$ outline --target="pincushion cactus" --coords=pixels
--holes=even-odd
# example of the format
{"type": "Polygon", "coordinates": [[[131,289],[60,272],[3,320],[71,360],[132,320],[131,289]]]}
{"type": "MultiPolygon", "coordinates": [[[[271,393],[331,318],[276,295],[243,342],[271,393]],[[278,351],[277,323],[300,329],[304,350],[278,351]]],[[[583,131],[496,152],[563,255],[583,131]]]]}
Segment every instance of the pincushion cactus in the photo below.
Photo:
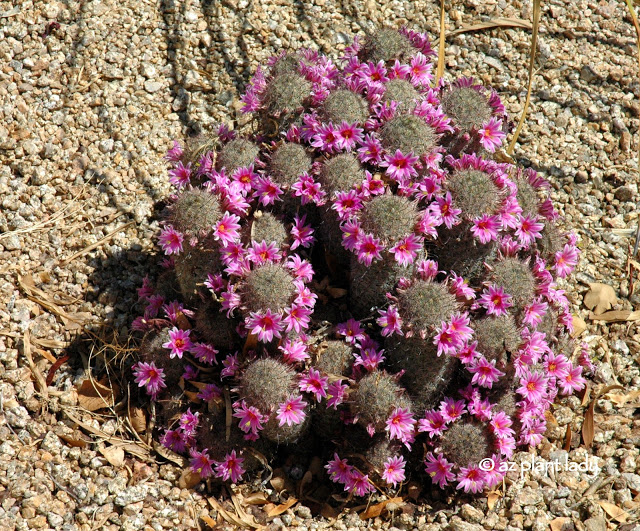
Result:
{"type": "Polygon", "coordinates": [[[561,232],[543,179],[533,171],[492,159],[511,127],[497,93],[471,79],[434,83],[431,46],[425,35],[409,30],[384,29],[350,45],[337,63],[311,50],[278,55],[257,71],[242,99],[245,111],[256,117],[251,134],[221,126],[210,138],[170,149],[170,181],[176,186],[158,242],[168,259],[155,290],[147,280],[139,293],[147,308],[133,327],[146,333],[133,372],[136,382],[167,411],[160,418],[179,422],[164,426],[160,439],[167,447],[189,456],[193,472],[236,482],[251,469],[251,448],[276,461],[278,445],[317,451],[326,459],[328,478],[360,497],[374,490],[374,484],[398,488],[409,470],[438,485],[478,492],[501,481],[500,469],[483,470],[482,459],[508,460],[518,445],[538,445],[545,430],[545,413],[558,393],[565,395],[584,387],[583,366],[592,368],[585,352],[572,362],[571,319],[566,298],[555,282],[569,274],[577,263],[576,238],[561,232]],[[229,431],[220,415],[231,406],[234,421],[229,431]],[[360,455],[350,463],[345,455],[360,455]]]}

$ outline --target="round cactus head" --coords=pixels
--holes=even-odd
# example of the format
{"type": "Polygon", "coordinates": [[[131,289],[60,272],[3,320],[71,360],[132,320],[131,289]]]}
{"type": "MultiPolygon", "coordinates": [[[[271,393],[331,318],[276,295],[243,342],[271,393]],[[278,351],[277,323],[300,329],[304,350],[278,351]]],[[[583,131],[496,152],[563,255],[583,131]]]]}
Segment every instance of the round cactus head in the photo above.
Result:
{"type": "Polygon", "coordinates": [[[350,153],[343,153],[327,160],[323,163],[320,171],[319,178],[321,184],[330,196],[336,191],[349,191],[353,186],[361,184],[365,178],[365,174],[364,170],[355,156],[350,153]]]}
{"type": "Polygon", "coordinates": [[[340,376],[347,376],[351,370],[354,360],[352,347],[342,341],[332,340],[320,346],[316,353],[314,366],[323,373],[340,376]]]}
{"type": "Polygon", "coordinates": [[[478,344],[476,349],[489,360],[497,360],[499,368],[504,368],[507,364],[509,360],[509,356],[517,351],[521,341],[520,334],[513,317],[509,315],[504,315],[500,316],[490,316],[477,320],[472,323],[474,330],[474,338],[478,344]]]}
{"type": "Polygon", "coordinates": [[[220,145],[220,140],[218,136],[210,136],[202,134],[187,139],[182,159],[184,164],[190,163],[194,166],[198,164],[206,153],[215,151],[215,149],[220,145]]]}
{"type": "Polygon", "coordinates": [[[264,358],[250,363],[240,378],[239,394],[241,399],[245,400],[248,404],[257,408],[264,414],[268,414],[275,409],[289,397],[297,388],[296,384],[295,373],[288,365],[271,358],[264,358]]]}
{"type": "Polygon", "coordinates": [[[222,217],[222,210],[219,202],[217,196],[201,188],[193,188],[185,191],[181,193],[171,207],[170,212],[169,221],[175,229],[189,237],[198,236],[206,236],[212,231],[213,227],[222,217]]]}
{"type": "Polygon", "coordinates": [[[419,217],[415,203],[404,197],[386,194],[374,197],[371,201],[367,202],[363,208],[361,214],[362,229],[366,232],[370,233],[384,242],[394,244],[402,238],[412,233],[419,217]]]}
{"type": "Polygon", "coordinates": [[[495,452],[496,445],[495,440],[488,423],[483,423],[477,420],[470,418],[465,418],[454,422],[451,426],[444,434],[440,443],[442,452],[447,460],[457,464],[461,467],[465,467],[471,464],[477,464],[484,459],[492,456],[495,452]]]}
{"type": "Polygon", "coordinates": [[[296,295],[296,288],[293,277],[289,271],[280,264],[266,264],[251,271],[245,278],[241,291],[242,303],[248,312],[262,312],[268,309],[274,312],[282,311],[291,304],[296,295]]]}
{"type": "Polygon", "coordinates": [[[406,80],[398,78],[394,78],[385,84],[385,90],[382,101],[386,102],[397,101],[402,109],[408,109],[411,103],[420,98],[420,94],[410,82],[406,80]]]}
{"type": "Polygon", "coordinates": [[[276,76],[270,81],[265,94],[265,103],[268,110],[269,114],[277,116],[293,112],[303,107],[311,91],[311,83],[297,73],[287,72],[276,76]]]}
{"type": "Polygon", "coordinates": [[[397,30],[390,28],[385,28],[368,35],[365,41],[362,54],[364,60],[376,63],[380,61],[387,62],[392,62],[396,60],[406,59],[417,51],[413,46],[408,38],[397,30]]]}
{"type": "Polygon", "coordinates": [[[195,247],[188,247],[181,253],[174,258],[175,270],[175,274],[183,297],[190,302],[197,300],[197,294],[201,293],[206,296],[207,291],[203,284],[207,278],[208,273],[214,274],[222,269],[222,265],[218,248],[212,245],[199,245],[195,247]]]}
{"type": "Polygon", "coordinates": [[[218,169],[225,168],[227,175],[230,175],[239,168],[248,166],[254,163],[260,151],[259,147],[249,140],[242,138],[236,138],[225,144],[218,156],[217,165],[218,169]]]}
{"type": "Polygon", "coordinates": [[[493,111],[488,99],[486,95],[481,91],[471,86],[459,86],[454,84],[445,88],[441,94],[441,104],[445,113],[453,120],[453,125],[459,129],[463,133],[478,129],[487,121],[491,118],[493,111]]]}
{"type": "Polygon", "coordinates": [[[393,377],[384,372],[374,371],[363,377],[357,384],[350,396],[351,412],[358,417],[358,422],[364,426],[373,426],[377,432],[384,429],[385,421],[396,407],[403,407],[410,408],[410,403],[408,399],[402,396],[402,389],[393,377]]]}
{"type": "Polygon", "coordinates": [[[304,147],[300,144],[289,142],[285,142],[279,146],[271,156],[270,167],[270,173],[278,185],[292,186],[302,173],[310,171],[312,163],[311,158],[304,147]]]}
{"type": "Polygon", "coordinates": [[[518,203],[522,209],[522,215],[527,216],[533,216],[538,214],[538,211],[540,202],[537,190],[521,172],[517,172],[515,178],[513,179],[517,186],[517,196],[518,203]]]}
{"type": "Polygon", "coordinates": [[[491,275],[494,283],[503,288],[505,292],[511,295],[514,307],[519,310],[533,301],[535,295],[536,283],[535,279],[528,265],[517,259],[518,258],[508,257],[492,263],[493,270],[491,275]]]}
{"type": "Polygon", "coordinates": [[[500,204],[501,198],[499,194],[499,190],[488,174],[483,171],[471,168],[454,171],[447,180],[447,189],[451,192],[455,207],[462,210],[462,214],[469,218],[475,218],[480,217],[485,214],[492,214],[497,211],[500,204]]]}
{"type": "Polygon", "coordinates": [[[347,89],[339,89],[330,93],[323,103],[321,111],[324,116],[327,120],[336,124],[340,124],[344,121],[350,124],[355,123],[363,123],[369,118],[369,111],[367,102],[365,98],[359,94],[347,89]]]}
{"type": "Polygon", "coordinates": [[[398,149],[405,155],[412,153],[416,156],[420,156],[432,152],[437,144],[437,137],[434,129],[430,126],[421,118],[415,115],[409,114],[401,114],[391,119],[385,123],[381,130],[381,135],[383,146],[389,151],[393,153],[398,149]]]}
{"type": "Polygon", "coordinates": [[[280,249],[287,240],[288,234],[284,225],[272,213],[266,212],[255,212],[252,223],[250,226],[250,233],[247,239],[251,241],[268,243],[275,242],[280,249]]]}
{"type": "Polygon", "coordinates": [[[399,295],[398,300],[399,311],[402,319],[412,330],[430,335],[433,329],[438,326],[444,321],[448,321],[456,311],[458,306],[455,296],[451,294],[445,285],[441,283],[417,280],[399,295]]]}
{"type": "Polygon", "coordinates": [[[237,346],[238,336],[235,330],[235,322],[227,317],[222,311],[221,313],[219,304],[212,301],[207,301],[200,304],[195,315],[195,327],[199,334],[205,341],[221,351],[233,351],[237,346]]]}

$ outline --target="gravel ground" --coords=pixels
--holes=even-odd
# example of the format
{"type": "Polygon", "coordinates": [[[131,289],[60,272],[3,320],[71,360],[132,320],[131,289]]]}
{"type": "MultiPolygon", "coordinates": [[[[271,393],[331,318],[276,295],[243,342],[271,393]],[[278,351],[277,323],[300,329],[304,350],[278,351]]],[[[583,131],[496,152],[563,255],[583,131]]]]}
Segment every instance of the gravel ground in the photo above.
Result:
{"type": "MultiPolygon", "coordinates": [[[[136,446],[121,417],[87,412],[77,390],[87,378],[87,363],[100,364],[110,351],[95,352],[104,321],[124,348],[129,324],[137,312],[135,290],[155,264],[158,203],[170,192],[163,158],[171,140],[238,118],[237,98],[255,68],[283,47],[313,46],[333,55],[356,35],[382,24],[403,24],[438,35],[437,3],[424,1],[314,0],[293,3],[279,0],[128,0],[0,1],[0,417],[0,529],[83,529],[205,529],[204,515],[224,528],[223,512],[213,507],[203,488],[187,489],[178,464],[148,453],[146,433],[136,446]],[[48,389],[33,374],[47,375],[54,358],[73,357],[58,369],[48,389]]],[[[302,504],[272,519],[255,505],[255,520],[271,529],[354,529],[360,527],[436,530],[572,530],[640,529],[640,417],[637,413],[640,384],[640,331],[635,321],[615,323],[592,320],[582,300],[590,282],[608,283],[619,298],[613,309],[634,310],[640,302],[627,272],[627,258],[637,224],[638,174],[635,168],[639,89],[633,28],[624,3],[614,0],[544,1],[538,68],[530,113],[516,149],[518,162],[535,167],[552,181],[555,204],[579,235],[583,259],[567,288],[575,313],[587,322],[583,337],[601,368],[591,385],[596,430],[592,448],[586,451],[579,435],[589,400],[569,397],[556,404],[545,441],[534,453],[519,452],[514,462],[560,460],[582,464],[588,455],[599,471],[574,470],[511,472],[501,496],[456,497],[427,488],[393,512],[365,521],[347,512],[335,520],[312,515],[302,504]],[[562,449],[568,425],[573,433],[568,454],[562,449]]],[[[511,116],[518,117],[524,101],[530,33],[522,29],[491,29],[448,38],[446,76],[473,75],[498,90],[511,116]]],[[[531,20],[531,3],[508,0],[466,0],[449,3],[448,30],[502,16],[531,20]]],[[[228,496],[222,506],[233,512],[228,496]]]]}

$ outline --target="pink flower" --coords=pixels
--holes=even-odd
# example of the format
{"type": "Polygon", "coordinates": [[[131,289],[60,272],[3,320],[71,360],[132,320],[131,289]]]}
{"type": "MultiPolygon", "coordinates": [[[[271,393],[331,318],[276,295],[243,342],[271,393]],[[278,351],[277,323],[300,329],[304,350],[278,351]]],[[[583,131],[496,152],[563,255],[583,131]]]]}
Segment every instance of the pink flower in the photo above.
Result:
{"type": "Polygon", "coordinates": [[[306,282],[310,282],[312,280],[314,272],[311,264],[306,260],[301,259],[298,255],[290,256],[285,265],[292,271],[297,279],[300,279],[306,282]]]}
{"type": "Polygon", "coordinates": [[[477,341],[473,341],[475,342],[467,343],[457,350],[456,355],[460,361],[466,365],[474,362],[476,358],[480,355],[476,348],[477,348],[477,341]]]}
{"type": "Polygon", "coordinates": [[[364,339],[364,330],[361,325],[360,321],[353,319],[349,319],[347,322],[338,324],[336,328],[336,332],[341,335],[345,336],[345,341],[350,344],[360,341],[364,339]]]}
{"type": "Polygon", "coordinates": [[[179,189],[183,188],[190,182],[191,172],[191,163],[189,163],[185,166],[182,162],[178,162],[176,166],[169,171],[169,182],[174,185],[179,189]]]}
{"type": "Polygon", "coordinates": [[[299,176],[298,181],[291,186],[295,196],[301,198],[302,205],[312,202],[319,205],[323,203],[325,195],[325,192],[321,190],[321,184],[315,182],[312,177],[305,172],[299,176]]]}
{"type": "Polygon", "coordinates": [[[273,263],[279,261],[282,257],[282,256],[275,241],[268,244],[263,240],[262,242],[258,243],[253,241],[249,250],[248,249],[247,257],[250,261],[259,266],[268,263],[273,263]]]}
{"type": "Polygon", "coordinates": [[[564,375],[559,378],[559,385],[561,388],[562,395],[567,395],[580,390],[586,385],[586,380],[581,376],[583,368],[580,366],[570,368],[564,375]]]}
{"type": "Polygon", "coordinates": [[[224,368],[221,372],[222,377],[234,376],[239,369],[238,354],[237,353],[233,355],[229,355],[222,361],[224,368]]]}
{"type": "Polygon", "coordinates": [[[315,240],[313,234],[314,230],[309,225],[305,225],[306,218],[306,214],[300,218],[296,215],[294,218],[294,224],[291,230],[291,235],[293,239],[293,242],[289,250],[295,250],[299,245],[306,248],[311,246],[315,240]]]}
{"type": "Polygon", "coordinates": [[[459,482],[456,489],[464,489],[465,492],[478,493],[484,488],[484,482],[485,472],[479,468],[477,464],[471,464],[467,467],[461,467],[457,479],[459,482]]]}
{"type": "Polygon", "coordinates": [[[369,267],[374,259],[379,260],[382,258],[380,252],[385,248],[377,237],[376,239],[372,234],[364,234],[360,239],[356,246],[356,250],[358,257],[358,261],[369,267]]]}
{"type": "Polygon", "coordinates": [[[184,238],[183,234],[177,231],[171,226],[166,226],[161,232],[158,241],[159,244],[162,248],[166,255],[178,254],[182,251],[184,238]]]}
{"type": "Polygon", "coordinates": [[[430,260],[421,260],[418,264],[417,271],[421,279],[427,281],[435,279],[439,272],[438,268],[438,264],[434,260],[428,259],[430,260]]]}
{"type": "Polygon", "coordinates": [[[231,177],[231,179],[239,184],[242,191],[247,193],[252,189],[252,185],[259,176],[259,175],[254,172],[254,164],[250,164],[249,166],[244,166],[239,168],[235,171],[231,177]]]}
{"type": "Polygon", "coordinates": [[[362,197],[369,197],[383,194],[385,191],[385,186],[384,181],[373,175],[369,172],[365,171],[366,177],[362,184],[362,197]]]}
{"type": "Polygon", "coordinates": [[[502,122],[495,117],[493,117],[479,130],[480,138],[480,142],[482,145],[488,152],[493,153],[502,143],[506,135],[502,130],[502,122]]]}
{"type": "Polygon", "coordinates": [[[525,371],[520,381],[521,386],[515,391],[527,400],[534,403],[540,402],[545,396],[547,388],[547,379],[540,373],[536,371],[533,372],[525,371]]]}
{"type": "Polygon", "coordinates": [[[571,367],[571,363],[569,361],[565,356],[561,354],[557,354],[549,353],[546,358],[544,365],[546,371],[549,376],[560,377],[564,376],[568,372],[571,367]]]}
{"type": "Polygon", "coordinates": [[[139,362],[133,366],[133,373],[135,378],[135,382],[141,387],[144,386],[148,394],[154,399],[155,399],[161,390],[167,386],[164,380],[164,369],[156,367],[155,363],[153,361],[148,363],[144,362],[139,362]]]}
{"type": "Polygon", "coordinates": [[[201,453],[192,448],[190,451],[191,458],[190,463],[190,468],[192,472],[199,474],[201,478],[206,478],[213,474],[212,465],[216,462],[208,456],[208,450],[204,449],[201,453]]]}
{"type": "Polygon", "coordinates": [[[459,346],[467,342],[472,338],[473,330],[469,325],[470,321],[468,314],[464,313],[456,313],[451,318],[448,326],[450,334],[452,333],[459,346]]]}
{"type": "Polygon", "coordinates": [[[389,432],[390,439],[398,439],[403,442],[411,438],[414,430],[415,421],[412,415],[407,408],[396,407],[386,421],[386,426],[385,431],[389,432]]]}
{"type": "Polygon", "coordinates": [[[535,215],[533,216],[529,216],[521,217],[519,225],[516,229],[515,235],[525,248],[529,246],[534,240],[541,237],[541,232],[544,226],[542,222],[538,221],[539,217],[535,215]]]}
{"type": "Polygon", "coordinates": [[[399,483],[405,480],[405,468],[406,462],[402,456],[395,456],[387,459],[383,466],[383,472],[381,476],[388,484],[391,484],[395,487],[399,483]]]}
{"type": "Polygon", "coordinates": [[[473,224],[470,230],[473,235],[479,239],[481,243],[485,244],[498,238],[498,230],[502,227],[498,217],[486,214],[485,214],[480,217],[473,220],[473,224]]]}
{"type": "Polygon", "coordinates": [[[456,296],[470,300],[475,299],[475,291],[468,285],[468,281],[462,277],[452,272],[451,279],[451,289],[456,296]]]}
{"type": "Polygon", "coordinates": [[[308,374],[300,379],[299,388],[304,392],[308,392],[314,394],[317,401],[320,402],[326,395],[326,389],[328,385],[328,377],[322,377],[320,371],[310,368],[308,374]]]}
{"type": "Polygon", "coordinates": [[[418,421],[418,432],[427,432],[431,438],[442,435],[447,430],[447,421],[442,413],[437,411],[432,410],[430,411],[426,411],[424,418],[418,421]]]}
{"type": "Polygon", "coordinates": [[[537,299],[529,305],[525,306],[524,311],[523,324],[528,325],[534,328],[538,326],[541,323],[544,316],[548,309],[548,303],[543,301],[542,299],[537,299]]]}
{"type": "Polygon", "coordinates": [[[247,406],[246,402],[243,400],[239,403],[234,403],[234,412],[233,416],[240,419],[238,426],[240,429],[246,433],[250,433],[257,437],[258,432],[264,428],[263,423],[267,422],[269,416],[263,415],[255,406],[247,406]]]}
{"type": "Polygon", "coordinates": [[[417,253],[422,247],[422,240],[412,233],[402,239],[395,245],[388,250],[393,253],[396,260],[399,264],[406,267],[411,264],[415,260],[417,253]]]}
{"type": "Polygon", "coordinates": [[[488,288],[484,290],[481,296],[478,300],[479,303],[487,309],[487,314],[499,316],[507,314],[507,308],[513,306],[511,295],[505,293],[502,287],[491,285],[488,288]]]}
{"type": "Polygon", "coordinates": [[[183,154],[183,150],[178,141],[174,140],[171,148],[167,152],[165,159],[171,162],[178,162],[181,158],[183,154]]]}
{"type": "Polygon", "coordinates": [[[491,389],[493,384],[501,377],[506,374],[496,368],[496,360],[491,360],[491,363],[483,356],[476,361],[467,369],[474,375],[471,383],[474,384],[491,389]]]}
{"type": "Polygon", "coordinates": [[[375,346],[371,346],[365,348],[361,346],[361,354],[355,354],[355,360],[354,367],[361,366],[366,370],[370,372],[376,369],[379,364],[385,359],[383,355],[384,350],[377,350],[375,346]]]}
{"type": "Polygon", "coordinates": [[[266,206],[275,203],[275,201],[280,200],[283,193],[282,188],[268,177],[264,176],[260,176],[255,179],[254,186],[255,191],[253,197],[255,198],[259,198],[259,203],[266,206]]]}
{"type": "Polygon", "coordinates": [[[297,339],[293,340],[289,338],[283,342],[285,343],[277,348],[282,351],[285,362],[294,364],[309,359],[309,355],[307,353],[307,346],[304,341],[297,339]]]}
{"type": "Polygon", "coordinates": [[[466,412],[465,402],[462,400],[455,401],[453,398],[445,398],[440,406],[440,411],[443,417],[446,422],[453,422],[461,416],[466,412]]]}
{"type": "Polygon", "coordinates": [[[420,84],[425,86],[429,85],[433,77],[431,73],[433,67],[431,63],[428,63],[426,58],[422,53],[418,52],[412,57],[410,65],[411,69],[410,71],[411,81],[414,85],[420,84]]]}
{"type": "Polygon", "coordinates": [[[337,212],[340,219],[345,220],[352,216],[356,212],[362,208],[362,202],[358,193],[354,189],[347,192],[335,192],[334,204],[330,207],[337,212]]]}
{"type": "Polygon", "coordinates": [[[161,444],[166,448],[178,453],[182,453],[186,451],[187,447],[187,435],[182,432],[178,430],[167,430],[161,438],[161,444]]]}
{"type": "Polygon", "coordinates": [[[383,167],[387,167],[386,173],[393,179],[397,181],[402,181],[407,180],[418,174],[415,166],[419,159],[411,153],[404,155],[399,149],[392,155],[386,155],[383,161],[379,165],[383,167]]]}
{"type": "Polygon", "coordinates": [[[426,455],[425,466],[425,470],[431,477],[433,482],[443,488],[451,481],[454,480],[455,476],[451,471],[453,464],[447,461],[441,453],[436,457],[430,452],[426,455]]]}
{"type": "Polygon", "coordinates": [[[437,355],[439,356],[443,354],[454,355],[460,345],[459,342],[447,323],[443,321],[441,324],[440,328],[436,329],[436,334],[434,337],[433,342],[437,349],[437,355]]]}
{"type": "Polygon", "coordinates": [[[388,336],[396,333],[402,335],[402,321],[396,307],[392,305],[385,310],[377,310],[381,316],[376,321],[378,325],[382,327],[382,336],[388,336]]]}
{"type": "Polygon", "coordinates": [[[345,486],[345,490],[353,493],[358,496],[364,496],[369,493],[373,492],[375,489],[369,480],[368,475],[363,475],[359,470],[353,470],[346,482],[345,486]]]}
{"type": "Polygon", "coordinates": [[[223,216],[214,226],[214,230],[213,232],[215,240],[221,240],[223,245],[227,245],[230,244],[239,238],[238,228],[239,230],[241,225],[237,222],[240,221],[240,216],[226,212],[223,216]]]}
{"type": "Polygon", "coordinates": [[[361,237],[362,237],[362,233],[359,222],[355,220],[348,220],[340,226],[342,233],[342,242],[345,249],[354,251],[357,247],[361,237]]]}
{"type": "Polygon", "coordinates": [[[251,334],[257,335],[259,341],[267,343],[271,341],[274,337],[279,338],[284,327],[282,323],[282,316],[278,313],[272,313],[268,307],[265,312],[251,312],[249,317],[246,320],[246,325],[251,334]]]}
{"type": "Polygon", "coordinates": [[[490,422],[490,425],[496,437],[501,438],[507,437],[511,437],[514,435],[514,431],[511,427],[513,423],[510,417],[503,412],[504,411],[500,411],[494,414],[490,422]]]}
{"type": "Polygon", "coordinates": [[[216,355],[220,352],[212,346],[208,344],[204,343],[195,343],[191,349],[191,351],[194,355],[198,361],[211,365],[217,363],[216,355]]]}
{"type": "Polygon", "coordinates": [[[362,142],[362,146],[357,151],[360,162],[365,163],[369,162],[373,164],[379,164],[382,160],[382,153],[383,149],[379,140],[377,140],[373,134],[368,134],[362,142]]]}
{"type": "Polygon", "coordinates": [[[336,130],[331,123],[330,123],[320,125],[310,142],[312,146],[324,151],[331,152],[337,148],[339,138],[336,130]]]}
{"type": "Polygon", "coordinates": [[[578,252],[575,246],[567,244],[565,244],[564,249],[555,253],[555,262],[552,268],[556,270],[557,276],[563,278],[570,274],[576,266],[578,258],[578,252]]]}
{"type": "Polygon", "coordinates": [[[334,459],[329,461],[325,468],[326,468],[330,478],[333,482],[346,484],[352,474],[353,466],[349,465],[346,459],[340,459],[337,453],[334,453],[334,459]]]}
{"type": "Polygon", "coordinates": [[[435,214],[441,218],[446,227],[450,229],[459,222],[459,214],[463,211],[452,206],[453,200],[450,192],[447,192],[444,198],[442,197],[436,197],[436,204],[431,203],[431,208],[435,214]]]}
{"type": "Polygon", "coordinates": [[[348,386],[337,380],[332,383],[328,386],[327,393],[327,407],[332,407],[335,409],[344,401],[344,397],[348,386]]]}
{"type": "Polygon", "coordinates": [[[193,413],[191,412],[190,407],[185,413],[181,415],[179,422],[180,429],[188,436],[194,436],[199,423],[199,412],[193,413]]]}
{"type": "Polygon", "coordinates": [[[222,392],[219,387],[214,384],[207,384],[204,388],[200,390],[196,396],[206,402],[213,400],[222,396],[222,392]]]}
{"type": "Polygon", "coordinates": [[[308,328],[310,321],[310,316],[313,312],[309,309],[301,305],[293,304],[285,310],[285,315],[283,322],[287,325],[286,332],[289,332],[293,330],[297,333],[301,333],[302,330],[308,328]]]}
{"type": "Polygon", "coordinates": [[[294,396],[292,395],[283,403],[278,406],[276,418],[279,422],[279,426],[283,426],[285,423],[289,426],[302,423],[306,416],[305,410],[307,403],[303,400],[301,396],[294,396]]]}
{"type": "Polygon", "coordinates": [[[356,123],[350,124],[345,121],[343,121],[336,131],[336,145],[338,149],[344,149],[350,152],[356,144],[362,142],[363,138],[363,129],[359,127],[358,128],[356,123]]]}
{"type": "Polygon", "coordinates": [[[184,352],[192,349],[193,345],[189,337],[191,330],[181,330],[175,327],[169,331],[169,336],[170,340],[162,345],[165,348],[171,349],[170,356],[171,360],[175,357],[182,358],[184,352]]]}
{"type": "Polygon", "coordinates": [[[215,472],[217,477],[221,478],[224,482],[230,479],[233,483],[237,483],[241,478],[245,471],[242,465],[244,459],[236,456],[236,451],[234,449],[226,455],[224,460],[220,462],[216,462],[215,472]]]}

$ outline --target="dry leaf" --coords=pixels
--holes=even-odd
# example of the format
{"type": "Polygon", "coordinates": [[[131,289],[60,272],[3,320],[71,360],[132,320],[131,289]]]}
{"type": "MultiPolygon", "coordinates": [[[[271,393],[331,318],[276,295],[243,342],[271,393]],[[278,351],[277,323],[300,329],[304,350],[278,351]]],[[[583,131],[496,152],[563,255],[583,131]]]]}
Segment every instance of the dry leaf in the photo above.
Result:
{"type": "Polygon", "coordinates": [[[155,440],[152,441],[154,450],[161,456],[177,465],[181,467],[185,467],[188,461],[182,456],[166,448],[155,440]]]}
{"type": "Polygon", "coordinates": [[[593,442],[594,436],[594,412],[595,400],[590,403],[590,404],[585,413],[582,429],[582,436],[584,444],[587,449],[591,448],[593,442]]]}
{"type": "Polygon", "coordinates": [[[589,315],[590,319],[595,320],[611,322],[621,322],[636,321],[640,320],[640,311],[619,310],[621,311],[610,311],[602,313],[603,314],[592,313],[589,315]]]}
{"type": "Polygon", "coordinates": [[[325,503],[322,507],[320,513],[321,516],[326,519],[331,520],[335,519],[339,516],[340,512],[329,504],[325,503]]]}
{"type": "Polygon", "coordinates": [[[88,379],[83,382],[78,390],[78,402],[80,406],[91,412],[104,408],[111,407],[115,404],[115,398],[119,391],[117,386],[109,387],[92,379],[88,379]]]}
{"type": "Polygon", "coordinates": [[[606,501],[601,500],[597,502],[607,514],[612,518],[620,523],[626,522],[630,516],[627,512],[617,506],[616,505],[606,501]]]}
{"type": "Polygon", "coordinates": [[[417,501],[422,491],[421,485],[413,481],[408,484],[407,489],[408,496],[414,501],[417,501]]]}
{"type": "Polygon", "coordinates": [[[129,407],[129,418],[132,428],[139,434],[143,434],[146,430],[146,415],[143,409],[136,407],[129,407]]]}
{"type": "Polygon", "coordinates": [[[327,287],[326,289],[327,293],[332,297],[330,298],[336,299],[341,298],[347,295],[348,291],[344,289],[340,288],[331,287],[327,287]]]}
{"type": "Polygon", "coordinates": [[[125,458],[124,450],[120,447],[112,446],[104,448],[99,448],[99,451],[112,466],[116,467],[120,467],[124,465],[124,456],[125,458]]]}
{"type": "Polygon", "coordinates": [[[503,495],[500,491],[496,490],[493,490],[488,493],[487,502],[488,509],[491,511],[494,509],[495,505],[499,499],[503,497],[503,495]]]}
{"type": "Polygon", "coordinates": [[[75,429],[71,432],[63,433],[65,432],[59,432],[54,429],[55,433],[70,446],[74,447],[85,448],[94,441],[85,435],[79,430],[75,429]]]}
{"type": "Polygon", "coordinates": [[[206,498],[212,507],[218,512],[220,516],[230,523],[241,528],[246,528],[247,526],[255,528],[260,527],[253,522],[248,524],[241,519],[233,513],[227,510],[213,497],[206,498]]]}
{"type": "Polygon", "coordinates": [[[217,524],[215,520],[214,520],[209,516],[201,513],[200,518],[207,526],[209,526],[212,530],[217,528],[217,524]]]}
{"type": "Polygon", "coordinates": [[[569,452],[571,448],[572,434],[572,433],[570,425],[567,425],[567,429],[566,430],[564,444],[563,449],[568,452],[569,452]]]}
{"type": "Polygon", "coordinates": [[[567,517],[559,517],[552,520],[549,524],[551,531],[567,531],[570,529],[574,529],[573,523],[571,518],[567,517]]]}
{"type": "Polygon", "coordinates": [[[609,394],[608,397],[616,406],[621,406],[632,400],[636,399],[640,397],[640,390],[635,390],[623,395],[619,394],[609,394]]]}
{"type": "Polygon", "coordinates": [[[269,503],[269,502],[264,493],[260,492],[257,492],[250,494],[244,498],[244,503],[251,505],[263,505],[269,503]]]}
{"type": "Polygon", "coordinates": [[[299,501],[294,497],[290,497],[286,502],[275,507],[268,511],[267,516],[270,517],[274,517],[284,513],[299,501]]]}
{"type": "Polygon", "coordinates": [[[589,283],[589,290],[584,297],[584,303],[587,308],[594,311],[596,315],[603,313],[618,302],[614,289],[609,284],[595,283],[589,283]]]}
{"type": "Polygon", "coordinates": [[[394,497],[396,498],[389,499],[368,507],[364,512],[360,514],[360,519],[365,520],[377,517],[381,515],[381,514],[389,504],[394,504],[398,506],[398,507],[404,504],[402,497],[394,497]]]}
{"type": "Polygon", "coordinates": [[[530,22],[516,18],[498,17],[487,21],[471,25],[463,25],[463,27],[457,30],[448,33],[447,36],[453,36],[464,33],[487,29],[491,29],[503,27],[513,27],[527,29],[531,29],[532,25],[530,22]]]}
{"type": "Polygon", "coordinates": [[[571,337],[575,338],[579,336],[587,329],[587,325],[585,321],[580,317],[576,315],[572,315],[573,332],[571,333],[571,337]]]}
{"type": "Polygon", "coordinates": [[[178,481],[179,488],[189,489],[194,487],[201,481],[201,477],[199,473],[193,471],[189,468],[184,468],[178,481]]]}
{"type": "Polygon", "coordinates": [[[312,482],[313,475],[311,471],[307,470],[298,485],[298,496],[301,500],[302,499],[304,498],[303,493],[304,487],[308,484],[312,482]]]}

